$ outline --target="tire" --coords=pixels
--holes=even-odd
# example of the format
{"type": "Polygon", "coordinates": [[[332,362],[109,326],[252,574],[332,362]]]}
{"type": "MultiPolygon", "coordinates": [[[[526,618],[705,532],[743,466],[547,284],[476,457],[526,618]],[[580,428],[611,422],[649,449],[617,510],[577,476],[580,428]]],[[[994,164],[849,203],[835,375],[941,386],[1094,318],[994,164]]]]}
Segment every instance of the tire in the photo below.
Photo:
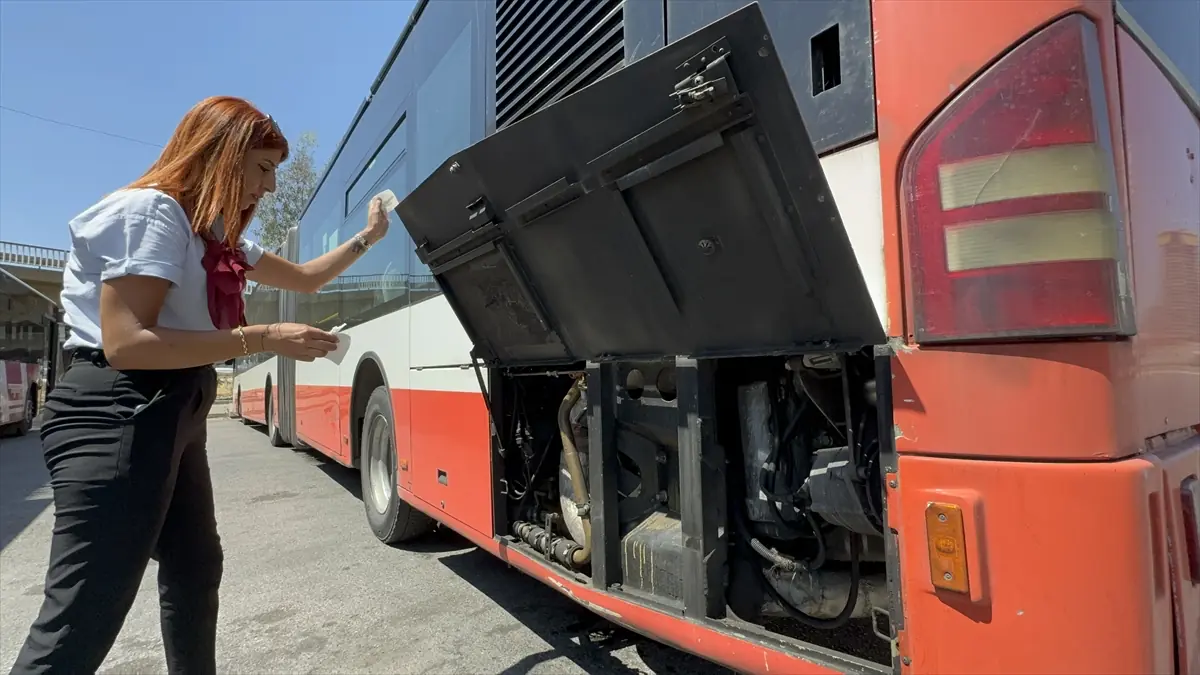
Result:
{"type": "Polygon", "coordinates": [[[16,425],[16,436],[24,436],[32,429],[34,418],[37,414],[36,403],[36,392],[32,390],[27,394],[24,407],[22,420],[16,425]]]}
{"type": "Polygon", "coordinates": [[[397,461],[394,440],[394,429],[390,393],[386,386],[380,386],[373,391],[368,401],[363,419],[362,442],[359,466],[362,489],[362,499],[368,523],[372,531],[379,540],[387,544],[393,544],[410,541],[430,531],[434,523],[429,517],[399,498],[397,487],[397,461]]]}
{"type": "Polygon", "coordinates": [[[269,442],[272,447],[281,448],[287,445],[283,439],[275,419],[270,390],[268,389],[266,393],[265,410],[267,433],[269,442]]]}

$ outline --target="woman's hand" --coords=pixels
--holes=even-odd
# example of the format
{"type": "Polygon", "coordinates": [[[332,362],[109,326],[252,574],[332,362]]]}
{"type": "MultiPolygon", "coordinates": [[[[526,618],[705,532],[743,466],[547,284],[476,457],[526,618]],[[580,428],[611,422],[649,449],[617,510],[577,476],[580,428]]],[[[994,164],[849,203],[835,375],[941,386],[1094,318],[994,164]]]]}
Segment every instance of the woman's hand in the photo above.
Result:
{"type": "Polygon", "coordinates": [[[386,235],[389,228],[389,217],[381,199],[373,197],[368,205],[367,225],[365,229],[333,250],[305,263],[295,263],[271,252],[264,252],[251,271],[247,272],[246,277],[258,283],[282,289],[305,293],[314,293],[346,270],[366,252],[367,248],[377,243],[386,235]]]}
{"type": "Polygon", "coordinates": [[[293,358],[300,361],[310,362],[325,355],[337,348],[337,336],[307,325],[294,323],[280,323],[267,326],[263,335],[263,350],[293,358]]]}
{"type": "Polygon", "coordinates": [[[382,199],[378,197],[373,197],[370,202],[368,208],[367,227],[362,233],[370,245],[374,245],[383,238],[387,234],[389,227],[389,220],[387,211],[384,208],[382,199]]]}

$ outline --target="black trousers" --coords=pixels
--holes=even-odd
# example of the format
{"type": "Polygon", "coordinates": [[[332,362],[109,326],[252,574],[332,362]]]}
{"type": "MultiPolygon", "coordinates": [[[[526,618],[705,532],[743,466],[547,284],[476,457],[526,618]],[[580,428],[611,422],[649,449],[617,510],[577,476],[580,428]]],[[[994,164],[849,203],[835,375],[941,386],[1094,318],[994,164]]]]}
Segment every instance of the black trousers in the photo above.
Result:
{"type": "Polygon", "coordinates": [[[117,371],[108,366],[100,352],[76,353],[70,367],[46,401],[41,436],[55,502],[55,520],[42,606],[11,672],[15,674],[54,673],[95,673],[109,652],[132,605],[149,559],[157,558],[162,630],[168,668],[171,673],[214,673],[218,591],[223,569],[223,555],[216,527],[212,487],[206,452],[206,419],[216,394],[216,373],[211,367],[169,371],[117,371]]]}

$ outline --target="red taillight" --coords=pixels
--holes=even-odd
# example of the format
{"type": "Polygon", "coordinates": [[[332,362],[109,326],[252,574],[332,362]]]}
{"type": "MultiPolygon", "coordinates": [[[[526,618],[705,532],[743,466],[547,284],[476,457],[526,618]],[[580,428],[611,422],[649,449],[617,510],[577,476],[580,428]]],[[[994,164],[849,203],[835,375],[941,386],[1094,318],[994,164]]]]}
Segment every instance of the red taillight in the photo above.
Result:
{"type": "Polygon", "coordinates": [[[993,65],[933,119],[914,144],[905,161],[902,183],[915,339],[921,341],[1131,334],[1131,300],[1126,289],[1125,246],[1095,25],[1080,15],[1070,15],[1039,32],[993,65]]]}

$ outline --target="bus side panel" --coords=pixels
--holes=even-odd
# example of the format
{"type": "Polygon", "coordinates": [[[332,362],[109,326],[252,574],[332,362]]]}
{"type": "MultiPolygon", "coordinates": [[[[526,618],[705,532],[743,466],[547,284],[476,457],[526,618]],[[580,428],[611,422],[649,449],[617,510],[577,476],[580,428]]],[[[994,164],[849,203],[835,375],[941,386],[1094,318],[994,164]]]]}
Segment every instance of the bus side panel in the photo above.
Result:
{"type": "Polygon", "coordinates": [[[21,383],[21,372],[16,362],[2,361],[0,366],[0,425],[19,421],[21,408],[18,408],[18,401],[23,407],[23,393],[21,399],[17,399],[14,395],[21,383]]]}
{"type": "Polygon", "coordinates": [[[893,497],[898,499],[902,583],[905,596],[905,634],[901,654],[912,659],[912,672],[961,673],[1165,673],[1173,671],[1171,587],[1163,514],[1163,472],[1143,457],[1108,463],[1037,463],[901,456],[899,463],[900,488],[893,497]],[[956,504],[963,510],[969,593],[961,594],[934,589],[931,579],[925,512],[930,501],[956,504]]]}
{"type": "Polygon", "coordinates": [[[245,388],[250,384],[239,382],[240,386],[239,391],[239,406],[241,417],[247,420],[261,424],[266,424],[265,409],[265,387],[257,386],[253,388],[245,388]]]}
{"type": "Polygon", "coordinates": [[[345,464],[349,460],[338,453],[341,416],[339,406],[340,397],[334,368],[332,382],[323,383],[303,367],[313,365],[297,362],[297,381],[295,392],[297,435],[301,441],[321,452],[345,464]]]}
{"type": "Polygon", "coordinates": [[[487,410],[474,373],[468,369],[445,369],[415,370],[411,373],[412,388],[410,392],[412,472],[411,483],[413,494],[489,538],[493,533],[493,485],[491,467],[491,443],[487,410]]]}
{"type": "Polygon", "coordinates": [[[266,400],[265,395],[268,376],[276,372],[278,365],[278,357],[271,357],[246,368],[244,363],[246,359],[241,359],[235,368],[244,369],[237,373],[234,384],[235,395],[239,395],[238,407],[242,418],[261,424],[266,424],[266,400]]]}
{"type": "Polygon", "coordinates": [[[493,533],[493,486],[490,426],[479,380],[470,364],[470,340],[445,297],[438,295],[411,306],[411,326],[409,387],[411,454],[410,488],[418,497],[489,538],[493,533]]]}
{"type": "Polygon", "coordinates": [[[1200,123],[1156,64],[1123,27],[1117,31],[1127,164],[1128,198],[1131,222],[1134,280],[1138,334],[1133,341],[1137,365],[1135,406],[1140,437],[1147,438],[1200,423],[1200,123]]]}

